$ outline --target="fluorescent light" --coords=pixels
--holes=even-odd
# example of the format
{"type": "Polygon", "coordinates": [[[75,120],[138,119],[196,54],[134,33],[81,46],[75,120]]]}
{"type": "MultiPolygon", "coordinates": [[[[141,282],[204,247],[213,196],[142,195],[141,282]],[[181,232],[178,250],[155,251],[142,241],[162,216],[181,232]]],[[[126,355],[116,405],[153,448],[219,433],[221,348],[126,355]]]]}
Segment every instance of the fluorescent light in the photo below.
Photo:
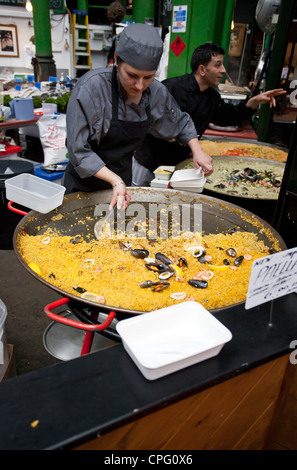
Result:
{"type": "Polygon", "coordinates": [[[31,1],[29,0],[27,0],[25,6],[25,7],[28,12],[32,12],[33,11],[33,7],[31,1]]]}

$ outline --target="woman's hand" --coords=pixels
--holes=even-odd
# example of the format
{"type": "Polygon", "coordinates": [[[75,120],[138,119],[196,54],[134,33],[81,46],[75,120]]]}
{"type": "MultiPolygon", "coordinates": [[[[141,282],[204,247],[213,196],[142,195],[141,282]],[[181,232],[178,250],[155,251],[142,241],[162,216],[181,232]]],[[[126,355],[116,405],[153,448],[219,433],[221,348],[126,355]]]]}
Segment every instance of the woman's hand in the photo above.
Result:
{"type": "Polygon", "coordinates": [[[117,208],[120,209],[126,209],[130,203],[131,197],[130,193],[127,190],[126,186],[124,182],[120,180],[113,185],[113,191],[111,200],[109,208],[111,210],[117,203],[117,208]]]}
{"type": "Polygon", "coordinates": [[[192,151],[193,159],[194,164],[196,168],[200,168],[201,167],[206,177],[213,173],[213,163],[212,159],[208,154],[204,152],[198,140],[199,139],[193,139],[188,142],[188,144],[192,151]]]}
{"type": "Polygon", "coordinates": [[[107,182],[111,184],[113,191],[111,200],[109,210],[112,210],[117,203],[117,208],[127,208],[130,202],[131,196],[127,191],[126,185],[122,179],[115,173],[110,170],[104,165],[94,176],[107,182]],[[124,207],[123,206],[123,197],[124,199],[124,207]]]}

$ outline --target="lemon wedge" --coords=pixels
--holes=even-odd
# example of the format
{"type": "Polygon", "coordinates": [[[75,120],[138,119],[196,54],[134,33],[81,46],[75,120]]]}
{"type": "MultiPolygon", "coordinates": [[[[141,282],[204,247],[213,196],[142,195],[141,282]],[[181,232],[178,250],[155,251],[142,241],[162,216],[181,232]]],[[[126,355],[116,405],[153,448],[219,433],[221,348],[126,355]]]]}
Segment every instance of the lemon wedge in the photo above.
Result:
{"type": "Polygon", "coordinates": [[[218,266],[214,265],[208,265],[208,267],[216,271],[227,271],[229,268],[229,266],[227,265],[218,266]]]}
{"type": "Polygon", "coordinates": [[[39,275],[41,275],[42,274],[40,269],[38,265],[37,264],[32,262],[33,263],[29,263],[29,265],[28,265],[30,269],[31,269],[39,275]]]}
{"type": "Polygon", "coordinates": [[[182,277],[184,276],[184,274],[182,270],[178,265],[174,264],[170,264],[169,267],[171,267],[174,271],[177,276],[182,277]]]}

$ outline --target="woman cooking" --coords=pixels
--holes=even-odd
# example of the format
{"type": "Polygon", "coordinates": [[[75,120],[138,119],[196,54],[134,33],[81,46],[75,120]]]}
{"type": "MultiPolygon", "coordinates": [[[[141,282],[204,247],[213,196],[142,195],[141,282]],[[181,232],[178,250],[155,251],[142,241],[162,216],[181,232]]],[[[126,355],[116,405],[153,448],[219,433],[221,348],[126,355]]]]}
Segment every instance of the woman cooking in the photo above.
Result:
{"type": "Polygon", "coordinates": [[[212,174],[212,159],[202,149],[198,141],[195,126],[187,113],[182,112],[164,85],[153,79],[163,51],[163,43],[156,29],[146,24],[131,24],[122,31],[115,54],[115,67],[92,70],[81,77],[74,89],[67,108],[67,144],[70,163],[66,167],[64,184],[68,193],[79,191],[94,191],[113,187],[110,209],[115,205],[119,196],[125,196],[125,208],[130,203],[130,195],[126,187],[132,184],[132,158],[134,153],[140,146],[147,133],[168,140],[175,139],[183,145],[187,144],[191,149],[196,167],[202,167],[206,175],[212,174]]]}

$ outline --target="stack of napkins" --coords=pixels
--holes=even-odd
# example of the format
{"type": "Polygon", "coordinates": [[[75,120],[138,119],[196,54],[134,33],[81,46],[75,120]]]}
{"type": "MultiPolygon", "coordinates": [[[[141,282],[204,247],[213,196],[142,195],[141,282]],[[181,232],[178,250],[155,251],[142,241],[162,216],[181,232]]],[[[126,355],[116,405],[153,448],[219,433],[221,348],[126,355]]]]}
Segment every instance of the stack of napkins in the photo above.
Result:
{"type": "Polygon", "coordinates": [[[170,186],[175,189],[186,191],[196,192],[197,193],[201,193],[205,185],[206,179],[202,170],[194,168],[196,169],[190,169],[178,170],[174,172],[170,180],[170,186]]]}

